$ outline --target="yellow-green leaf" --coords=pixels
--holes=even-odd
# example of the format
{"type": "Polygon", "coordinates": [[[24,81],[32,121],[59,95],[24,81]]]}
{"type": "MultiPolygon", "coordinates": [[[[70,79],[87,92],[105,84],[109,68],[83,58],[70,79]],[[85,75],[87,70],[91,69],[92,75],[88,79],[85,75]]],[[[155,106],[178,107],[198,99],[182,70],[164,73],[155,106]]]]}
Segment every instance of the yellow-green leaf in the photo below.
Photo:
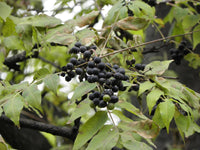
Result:
{"type": "Polygon", "coordinates": [[[5,22],[6,20],[6,18],[10,15],[12,10],[11,7],[4,2],[0,2],[0,16],[5,22]]]}
{"type": "Polygon", "coordinates": [[[193,49],[197,48],[196,47],[200,42],[200,25],[198,25],[194,28],[193,33],[193,49]]]}
{"type": "Polygon", "coordinates": [[[138,95],[139,96],[140,95],[147,90],[148,90],[155,86],[156,84],[149,81],[147,81],[142,83],[141,83],[139,88],[138,95]]]}

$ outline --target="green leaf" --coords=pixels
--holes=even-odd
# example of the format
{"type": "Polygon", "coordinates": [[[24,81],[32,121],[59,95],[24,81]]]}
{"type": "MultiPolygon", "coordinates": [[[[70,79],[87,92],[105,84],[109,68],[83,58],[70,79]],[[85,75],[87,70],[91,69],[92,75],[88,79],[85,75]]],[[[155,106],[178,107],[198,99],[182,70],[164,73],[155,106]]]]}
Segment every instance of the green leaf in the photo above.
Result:
{"type": "Polygon", "coordinates": [[[107,113],[103,111],[99,111],[86,122],[81,126],[79,130],[79,134],[78,134],[74,144],[73,150],[78,150],[90,139],[98,132],[100,128],[102,128],[104,124],[107,120],[108,116],[107,118],[107,113]]]}
{"type": "Polygon", "coordinates": [[[75,36],[70,34],[62,33],[58,33],[60,34],[53,34],[53,35],[51,34],[47,34],[46,38],[47,42],[51,43],[52,42],[65,45],[69,45],[75,42],[76,40],[75,36]]]}
{"type": "Polygon", "coordinates": [[[74,110],[68,122],[68,124],[69,124],[79,117],[83,116],[84,115],[89,112],[90,108],[91,109],[89,105],[88,101],[84,100],[84,101],[78,104],[74,110]]]}
{"type": "Polygon", "coordinates": [[[16,32],[16,26],[12,19],[8,18],[7,18],[5,23],[4,24],[2,31],[2,32],[4,36],[5,37],[13,35],[14,35],[18,34],[16,32]]]}
{"type": "Polygon", "coordinates": [[[79,27],[83,27],[83,26],[92,24],[97,16],[99,15],[99,11],[94,11],[90,12],[90,13],[85,15],[81,17],[78,17],[75,21],[77,26],[78,25],[79,27]]]}
{"type": "Polygon", "coordinates": [[[0,71],[3,67],[3,63],[5,59],[4,57],[5,57],[3,52],[1,50],[0,53],[0,71]]]}
{"type": "Polygon", "coordinates": [[[57,89],[59,84],[59,79],[58,75],[54,74],[50,74],[52,75],[47,75],[43,80],[46,87],[53,91],[55,93],[57,93],[57,89]]]}
{"type": "Polygon", "coordinates": [[[146,75],[161,75],[168,69],[169,65],[173,60],[169,60],[165,61],[154,61],[152,62],[147,65],[146,66],[144,70],[144,71],[146,75]]]}
{"type": "Polygon", "coordinates": [[[143,115],[141,111],[133,105],[132,104],[125,101],[120,101],[115,105],[121,108],[123,108],[130,112],[131,113],[143,119],[147,119],[148,118],[144,115],[143,115]]]}
{"type": "Polygon", "coordinates": [[[105,17],[104,26],[103,24],[104,28],[106,25],[110,25],[116,21],[116,17],[117,17],[119,13],[121,8],[122,8],[122,3],[123,2],[119,1],[118,2],[114,4],[112,8],[110,9],[106,18],[105,17]]]}
{"type": "Polygon", "coordinates": [[[29,24],[36,27],[45,27],[49,28],[54,27],[60,24],[61,24],[61,20],[54,17],[51,17],[43,14],[41,15],[37,15],[29,17],[26,17],[22,18],[20,23],[18,24],[29,24]]]}
{"type": "Polygon", "coordinates": [[[5,143],[1,142],[0,143],[0,150],[8,150],[8,149],[5,143]]]}
{"type": "Polygon", "coordinates": [[[11,7],[4,2],[0,2],[0,16],[5,22],[6,20],[6,18],[10,15],[12,10],[11,7]]]}
{"type": "Polygon", "coordinates": [[[41,92],[37,89],[37,85],[34,84],[25,89],[22,96],[24,97],[25,102],[26,102],[33,107],[37,108],[38,110],[42,111],[41,104],[41,92]]]}
{"type": "Polygon", "coordinates": [[[122,145],[128,150],[153,150],[152,148],[143,142],[136,141],[133,136],[129,133],[125,132],[124,132],[120,134],[120,137],[122,145]]]}
{"type": "Polygon", "coordinates": [[[147,90],[148,90],[155,86],[156,84],[149,81],[144,81],[146,82],[140,83],[139,91],[138,92],[138,97],[140,95],[147,90]]]}
{"type": "Polygon", "coordinates": [[[160,97],[160,96],[164,94],[164,92],[157,88],[153,89],[152,90],[152,91],[148,93],[147,98],[146,96],[147,105],[149,109],[149,114],[151,114],[152,109],[156,103],[157,101],[160,97]]]}
{"type": "Polygon", "coordinates": [[[189,14],[191,15],[184,16],[182,23],[183,28],[187,30],[189,30],[196,24],[197,24],[200,19],[200,15],[193,15],[189,14]]]}
{"type": "Polygon", "coordinates": [[[139,17],[140,16],[144,13],[145,15],[151,17],[149,18],[154,18],[155,13],[154,9],[144,2],[140,1],[134,1],[129,5],[127,6],[132,10],[135,15],[139,17]]]}
{"type": "Polygon", "coordinates": [[[76,33],[75,35],[83,45],[89,45],[93,43],[97,38],[97,37],[94,31],[90,30],[86,28],[86,29],[81,30],[76,33]]]}
{"type": "MultiPolygon", "coordinates": [[[[195,69],[198,69],[196,68],[200,67],[200,58],[199,54],[191,53],[188,54],[183,58],[189,62],[189,66],[195,69]]],[[[200,31],[199,32],[200,34],[200,31]]]]}
{"type": "Polygon", "coordinates": [[[45,68],[41,68],[41,69],[37,71],[34,75],[33,79],[36,80],[41,79],[48,75],[49,74],[50,74],[49,70],[45,68]]]}
{"type": "Polygon", "coordinates": [[[194,28],[193,33],[193,49],[197,48],[196,47],[200,42],[200,25],[198,25],[194,28]]]}
{"type": "Polygon", "coordinates": [[[145,120],[137,121],[133,121],[129,122],[121,121],[119,124],[119,128],[120,128],[125,131],[131,132],[135,132],[136,133],[142,137],[146,139],[149,139],[154,138],[158,135],[160,130],[158,125],[154,122],[151,120],[147,119],[145,120]]]}
{"type": "Polygon", "coordinates": [[[21,111],[23,108],[24,103],[23,102],[23,97],[21,95],[17,94],[17,95],[10,97],[10,99],[3,105],[4,111],[6,116],[12,120],[16,125],[19,125],[19,120],[21,111]]]}
{"type": "Polygon", "coordinates": [[[145,28],[145,27],[148,23],[148,20],[147,20],[143,18],[142,18],[129,17],[125,18],[121,20],[118,21],[116,25],[118,25],[116,26],[124,30],[133,30],[135,31],[145,28]]]}
{"type": "Polygon", "coordinates": [[[125,116],[122,111],[118,110],[116,110],[116,109],[111,112],[116,115],[120,118],[120,120],[124,121],[131,122],[132,120],[125,116]]]}
{"type": "Polygon", "coordinates": [[[171,100],[167,99],[165,99],[165,102],[163,102],[159,103],[158,107],[159,105],[160,114],[164,124],[165,124],[168,134],[169,132],[169,126],[172,119],[174,115],[175,111],[175,106],[172,102],[171,100]]]}
{"type": "Polygon", "coordinates": [[[177,21],[177,22],[181,22],[186,15],[188,15],[189,11],[187,9],[179,7],[174,7],[173,11],[173,15],[177,21]]]}
{"type": "Polygon", "coordinates": [[[88,146],[86,150],[101,150],[99,149],[106,150],[111,150],[113,146],[114,147],[117,144],[119,137],[118,129],[117,131],[114,127],[112,130],[113,125],[105,125],[91,141],[88,146]]]}
{"type": "Polygon", "coordinates": [[[95,88],[97,85],[96,83],[90,83],[87,81],[83,81],[85,82],[81,82],[77,88],[76,86],[76,88],[73,95],[71,99],[71,101],[73,101],[77,99],[82,98],[80,97],[86,94],[95,88]]]}
{"type": "Polygon", "coordinates": [[[3,42],[4,46],[8,48],[8,49],[15,50],[15,49],[19,50],[23,50],[26,48],[24,48],[22,40],[18,39],[20,38],[16,36],[11,36],[4,38],[3,42]]]}

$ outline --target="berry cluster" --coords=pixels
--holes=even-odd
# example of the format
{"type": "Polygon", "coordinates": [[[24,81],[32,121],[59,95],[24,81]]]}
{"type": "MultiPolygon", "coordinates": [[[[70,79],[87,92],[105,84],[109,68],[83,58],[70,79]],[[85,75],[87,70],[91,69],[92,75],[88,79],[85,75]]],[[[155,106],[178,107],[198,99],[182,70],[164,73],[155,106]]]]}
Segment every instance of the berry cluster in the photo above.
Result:
{"type": "Polygon", "coordinates": [[[156,6],[157,3],[156,0],[141,0],[151,6],[156,6]]]}
{"type": "Polygon", "coordinates": [[[183,41],[179,44],[178,49],[172,48],[168,51],[170,51],[170,56],[171,54],[172,59],[174,59],[175,63],[178,65],[182,64],[181,63],[181,59],[182,61],[183,57],[189,53],[189,49],[193,49],[189,47],[186,47],[186,43],[187,42],[183,41]]]}
{"type": "Polygon", "coordinates": [[[99,89],[101,89],[101,92],[97,91],[91,91],[89,95],[89,99],[92,100],[91,105],[91,107],[95,107],[97,106],[101,108],[103,108],[107,106],[108,109],[113,109],[114,107],[114,103],[118,102],[118,97],[116,96],[116,92],[121,91],[125,91],[126,87],[124,86],[122,81],[129,81],[129,77],[125,74],[125,69],[121,68],[117,65],[116,64],[112,66],[110,63],[104,63],[100,57],[94,56],[93,55],[94,51],[96,50],[96,46],[92,46],[88,47],[84,46],[79,42],[77,42],[74,47],[70,49],[69,53],[74,54],[80,54],[80,58],[78,58],[72,57],[67,65],[62,67],[62,72],[61,76],[65,77],[65,80],[68,82],[77,75],[79,76],[80,81],[86,80],[90,83],[98,83],[99,89]]]}

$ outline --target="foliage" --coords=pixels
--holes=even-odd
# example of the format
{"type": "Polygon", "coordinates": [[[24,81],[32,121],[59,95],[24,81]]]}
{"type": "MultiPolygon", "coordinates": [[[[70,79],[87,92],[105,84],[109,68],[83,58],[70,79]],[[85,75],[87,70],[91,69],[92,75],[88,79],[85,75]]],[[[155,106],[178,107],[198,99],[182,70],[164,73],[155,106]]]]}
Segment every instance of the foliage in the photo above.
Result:
{"type": "MultiPolygon", "coordinates": [[[[169,34],[170,37],[163,37],[158,40],[165,44],[173,44],[180,50],[180,42],[184,40],[193,46],[184,57],[194,69],[198,69],[200,60],[199,54],[195,53],[195,49],[200,42],[199,22],[200,18],[199,10],[196,9],[200,3],[195,1],[192,6],[187,3],[190,1],[178,1],[174,4],[166,3],[171,6],[169,13],[164,19],[155,17],[156,10],[155,7],[140,0],[130,1],[98,0],[96,4],[92,3],[94,7],[88,6],[75,15],[74,19],[68,20],[64,23],[55,17],[42,14],[33,15],[29,13],[23,15],[19,15],[19,11],[8,2],[0,1],[0,30],[1,34],[0,63],[0,114],[4,114],[8,117],[18,126],[20,126],[19,120],[22,109],[27,108],[41,116],[46,111],[50,119],[51,112],[43,107],[41,102],[45,99],[61,109],[71,116],[63,116],[64,122],[60,123],[59,119],[51,122],[61,125],[67,124],[72,127],[75,120],[81,117],[81,123],[78,135],[73,144],[73,150],[83,149],[92,150],[104,149],[109,150],[116,146],[120,148],[132,149],[151,149],[155,146],[152,141],[158,136],[161,129],[165,128],[169,134],[171,128],[170,124],[174,120],[179,132],[183,139],[192,135],[196,132],[200,132],[200,128],[196,123],[200,116],[196,113],[200,108],[199,102],[200,98],[200,94],[187,87],[175,79],[168,79],[165,74],[173,60],[152,61],[141,69],[138,68],[144,54],[145,45],[157,42],[156,40],[145,43],[145,32],[148,26],[155,26],[158,31],[168,23],[172,24],[169,34]],[[122,84],[126,87],[126,90],[114,93],[119,97],[119,101],[115,106],[115,110],[102,109],[97,107],[94,109],[90,107],[90,101],[88,98],[82,99],[83,96],[88,94],[93,90],[102,90],[98,83],[83,82],[76,77],[72,81],[62,84],[63,80],[61,67],[66,65],[69,61],[71,57],[78,57],[69,52],[76,42],[80,42],[87,46],[96,45],[97,49],[94,55],[101,57],[103,61],[122,66],[129,76],[129,81],[122,84]],[[134,95],[139,99],[144,99],[149,113],[144,112],[145,108],[138,108],[132,104],[130,97],[134,95]],[[101,9],[107,5],[112,6],[106,17],[102,17],[101,9]],[[103,19],[102,30],[97,30],[94,25],[103,19]],[[136,119],[128,118],[123,112],[126,110],[131,113],[136,119]],[[62,92],[63,87],[70,87],[73,92],[62,92]],[[134,63],[126,65],[126,60],[134,60],[134,63]],[[113,117],[114,115],[120,119],[118,123],[113,117]],[[30,82],[26,82],[26,77],[32,78],[30,82]],[[74,93],[71,98],[67,95],[74,93]],[[39,89],[43,83],[44,87],[39,89]],[[137,85],[139,89],[134,89],[137,85]],[[77,26],[80,27],[77,31],[77,26]]],[[[71,0],[57,0],[59,7],[53,11],[58,14],[65,9],[72,12],[73,8],[67,6],[71,0]]],[[[37,6],[37,2],[33,2],[27,5],[37,6]]],[[[81,0],[79,3],[84,6],[85,1],[81,0]]],[[[4,143],[0,143],[1,147],[5,147],[4,143]]]]}

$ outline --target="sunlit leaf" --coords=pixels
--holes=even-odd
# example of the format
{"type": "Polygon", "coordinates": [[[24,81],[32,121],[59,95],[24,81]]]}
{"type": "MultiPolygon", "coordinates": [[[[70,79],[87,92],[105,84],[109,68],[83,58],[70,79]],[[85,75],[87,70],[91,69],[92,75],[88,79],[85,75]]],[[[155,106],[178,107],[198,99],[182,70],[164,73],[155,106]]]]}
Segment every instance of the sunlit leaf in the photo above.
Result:
{"type": "Polygon", "coordinates": [[[2,27],[2,32],[5,38],[6,37],[13,35],[16,35],[17,34],[16,31],[16,26],[12,19],[8,18],[7,18],[5,23],[4,24],[3,29],[2,27]]]}
{"type": "Polygon", "coordinates": [[[83,116],[84,115],[90,111],[91,107],[89,105],[88,101],[84,100],[84,101],[78,104],[72,113],[72,114],[68,122],[69,123],[70,123],[79,117],[83,116]]]}
{"type": "Polygon", "coordinates": [[[6,116],[12,120],[16,125],[19,125],[19,120],[21,111],[23,108],[24,103],[23,102],[23,97],[21,95],[17,94],[13,96],[8,100],[7,101],[3,106],[4,111],[6,116]]]}
{"type": "Polygon", "coordinates": [[[134,30],[136,31],[144,28],[148,23],[148,22],[147,20],[143,18],[142,18],[129,17],[125,18],[121,20],[118,21],[116,25],[118,25],[116,26],[124,30],[134,30]]]}
{"type": "Polygon", "coordinates": [[[119,134],[117,130],[113,128],[113,125],[107,125],[103,127],[98,133],[91,141],[88,146],[86,150],[97,150],[101,149],[106,150],[110,150],[116,145],[119,138],[119,134]]]}
{"type": "Polygon", "coordinates": [[[115,105],[121,108],[125,109],[135,115],[143,119],[147,119],[148,118],[144,115],[143,115],[141,111],[133,105],[132,104],[125,101],[120,101],[115,105]]]}
{"type": "Polygon", "coordinates": [[[1,142],[0,143],[0,149],[3,150],[8,150],[8,149],[5,143],[1,142]]]}
{"type": "Polygon", "coordinates": [[[148,81],[141,83],[139,88],[138,95],[140,95],[147,90],[148,90],[155,86],[156,84],[149,81],[148,81]]]}
{"type": "Polygon", "coordinates": [[[26,17],[22,18],[21,22],[19,23],[22,24],[29,24],[33,26],[40,27],[54,27],[60,24],[61,24],[61,20],[54,17],[51,17],[43,14],[41,15],[37,15],[29,17],[26,17]]]}
{"type": "Polygon", "coordinates": [[[159,103],[158,107],[159,105],[160,114],[164,124],[165,124],[168,134],[169,132],[169,126],[171,121],[174,116],[175,110],[175,105],[171,102],[173,101],[166,99],[168,100],[164,100],[166,101],[164,102],[159,103]]]}
{"type": "Polygon", "coordinates": [[[152,150],[152,148],[143,142],[136,141],[132,135],[131,134],[131,133],[124,132],[120,134],[121,140],[122,145],[128,150],[152,150]]]}
{"type": "Polygon", "coordinates": [[[58,75],[54,74],[50,74],[52,75],[47,75],[43,80],[46,87],[53,91],[55,93],[57,93],[57,89],[59,84],[59,79],[58,75]]]}
{"type": "Polygon", "coordinates": [[[86,28],[86,29],[81,30],[76,33],[75,35],[83,45],[89,45],[93,43],[97,38],[97,37],[94,31],[90,30],[86,28]]]}
{"type": "Polygon", "coordinates": [[[146,65],[145,69],[144,70],[145,74],[148,75],[162,75],[168,68],[170,64],[173,60],[168,60],[166,61],[154,61],[146,65]]]}
{"type": "Polygon", "coordinates": [[[193,33],[193,49],[197,48],[196,47],[200,42],[200,25],[198,25],[194,28],[193,33]]]}
{"type": "Polygon", "coordinates": [[[33,79],[36,80],[41,79],[48,75],[49,74],[50,74],[49,70],[45,68],[41,68],[41,69],[37,71],[34,75],[33,79]]]}
{"type": "Polygon", "coordinates": [[[79,150],[88,140],[94,136],[101,127],[103,127],[104,124],[107,120],[107,113],[103,111],[98,111],[100,112],[95,113],[95,115],[93,116],[86,122],[80,127],[79,132],[75,141],[74,145],[73,150],[79,150]]]}
{"type": "Polygon", "coordinates": [[[12,10],[11,7],[4,2],[0,2],[0,16],[5,22],[6,20],[6,18],[10,15],[12,10]]]}
{"type": "Polygon", "coordinates": [[[86,94],[95,88],[97,85],[96,83],[90,83],[87,81],[83,82],[82,82],[77,86],[71,99],[71,101],[73,101],[77,99],[82,98],[80,97],[86,94]]]}
{"type": "Polygon", "coordinates": [[[86,25],[89,25],[94,22],[94,19],[99,15],[99,11],[94,11],[90,12],[90,13],[78,18],[75,20],[76,24],[80,27],[82,27],[86,25]]]}
{"type": "Polygon", "coordinates": [[[160,130],[158,125],[154,122],[152,120],[146,119],[148,120],[135,121],[129,122],[121,121],[119,125],[119,128],[121,128],[125,131],[134,132],[145,138],[154,138],[158,135],[160,130]]]}
{"type": "Polygon", "coordinates": [[[3,42],[4,46],[8,48],[9,49],[13,50],[18,49],[18,50],[22,50],[26,49],[24,48],[22,40],[18,39],[20,38],[16,36],[9,36],[5,38],[4,38],[3,42]]]}
{"type": "Polygon", "coordinates": [[[38,90],[37,85],[34,84],[30,86],[24,90],[23,95],[25,102],[26,102],[33,107],[37,108],[38,110],[42,110],[41,105],[41,91],[38,90]]]}

